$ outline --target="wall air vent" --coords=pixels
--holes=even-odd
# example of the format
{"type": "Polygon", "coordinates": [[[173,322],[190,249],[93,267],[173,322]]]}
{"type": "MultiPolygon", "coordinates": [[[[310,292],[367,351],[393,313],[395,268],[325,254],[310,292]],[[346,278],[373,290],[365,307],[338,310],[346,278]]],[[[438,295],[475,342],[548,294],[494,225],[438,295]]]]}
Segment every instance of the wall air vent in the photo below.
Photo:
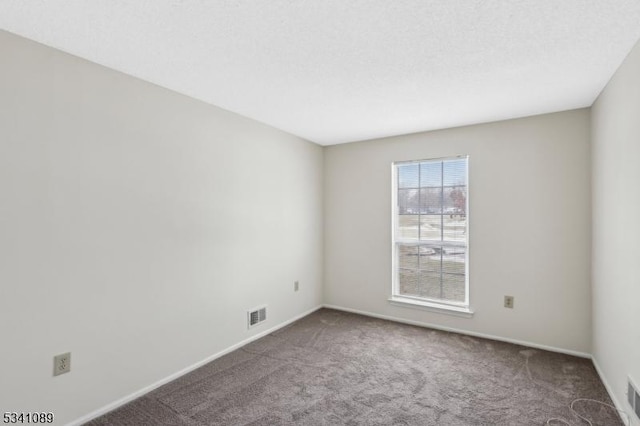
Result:
{"type": "Polygon", "coordinates": [[[262,306],[251,310],[247,312],[248,327],[249,329],[257,325],[266,320],[266,306],[262,306]]]}

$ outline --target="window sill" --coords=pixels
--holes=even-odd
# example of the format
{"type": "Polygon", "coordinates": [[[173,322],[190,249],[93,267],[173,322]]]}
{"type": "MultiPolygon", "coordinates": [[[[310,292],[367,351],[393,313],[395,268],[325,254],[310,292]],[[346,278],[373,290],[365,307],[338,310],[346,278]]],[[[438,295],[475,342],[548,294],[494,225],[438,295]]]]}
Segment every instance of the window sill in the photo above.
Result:
{"type": "Polygon", "coordinates": [[[472,318],[474,313],[470,308],[447,305],[401,297],[395,296],[387,300],[392,305],[412,308],[424,310],[432,312],[467,318],[472,318]]]}

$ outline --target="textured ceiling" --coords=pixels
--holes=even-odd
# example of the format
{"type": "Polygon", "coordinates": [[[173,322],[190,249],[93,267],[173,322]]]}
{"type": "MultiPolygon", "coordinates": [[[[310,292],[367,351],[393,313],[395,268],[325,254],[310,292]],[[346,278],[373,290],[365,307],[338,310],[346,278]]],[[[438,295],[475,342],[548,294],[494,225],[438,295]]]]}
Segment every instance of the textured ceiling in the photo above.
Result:
{"type": "Polygon", "coordinates": [[[640,0],[398,0],[63,0],[1,0],[0,5],[0,28],[238,113],[325,145],[551,112],[589,106],[640,37],[640,0]]]}

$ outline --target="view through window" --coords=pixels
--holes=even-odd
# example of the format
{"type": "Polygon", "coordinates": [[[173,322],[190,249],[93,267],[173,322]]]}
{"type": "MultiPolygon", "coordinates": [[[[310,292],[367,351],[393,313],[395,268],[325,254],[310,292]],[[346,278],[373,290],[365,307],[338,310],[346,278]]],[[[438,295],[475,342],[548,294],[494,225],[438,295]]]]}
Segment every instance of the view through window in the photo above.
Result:
{"type": "Polygon", "coordinates": [[[394,163],[395,190],[394,223],[394,275],[393,296],[450,305],[469,307],[467,256],[468,240],[468,157],[456,157],[444,159],[394,163]]]}

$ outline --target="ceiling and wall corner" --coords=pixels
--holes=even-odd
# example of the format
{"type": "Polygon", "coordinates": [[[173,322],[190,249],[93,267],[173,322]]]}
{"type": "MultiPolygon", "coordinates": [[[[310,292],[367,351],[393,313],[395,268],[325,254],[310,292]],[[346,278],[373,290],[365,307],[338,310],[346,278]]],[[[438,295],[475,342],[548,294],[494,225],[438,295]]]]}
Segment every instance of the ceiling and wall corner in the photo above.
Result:
{"type": "Polygon", "coordinates": [[[275,0],[264,2],[241,0],[176,0],[152,1],[104,0],[84,1],[3,0],[0,4],[0,28],[240,114],[323,145],[355,141],[589,107],[640,36],[640,3],[636,0],[597,1],[509,0],[409,0],[391,3],[384,0],[351,1],[333,0],[275,0]]]}

